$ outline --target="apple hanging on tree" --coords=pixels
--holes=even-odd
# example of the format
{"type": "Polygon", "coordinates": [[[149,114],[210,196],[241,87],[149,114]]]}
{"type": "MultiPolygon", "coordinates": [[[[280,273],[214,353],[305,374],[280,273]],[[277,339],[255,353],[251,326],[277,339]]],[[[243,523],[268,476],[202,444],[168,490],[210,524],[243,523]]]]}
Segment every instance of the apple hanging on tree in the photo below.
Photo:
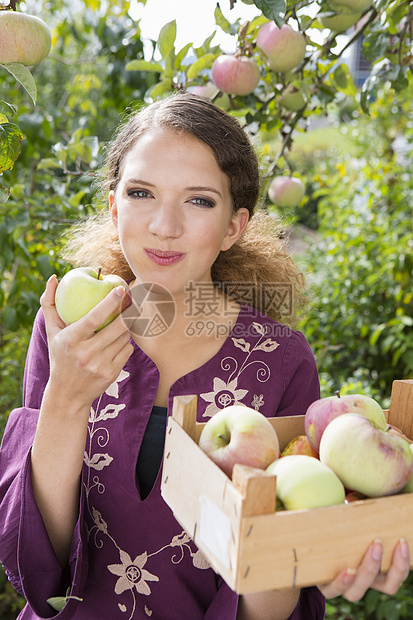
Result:
{"type": "Polygon", "coordinates": [[[28,66],[37,65],[47,57],[51,49],[52,41],[51,33],[48,27],[44,21],[38,17],[11,10],[0,10],[0,64],[18,63],[28,66]]]}
{"type": "Polygon", "coordinates": [[[306,42],[303,35],[286,24],[280,28],[273,22],[267,22],[258,31],[256,42],[257,47],[263,54],[269,67],[275,72],[285,73],[293,69],[299,65],[304,58],[306,49],[306,42]]]}
{"type": "Polygon", "coordinates": [[[268,189],[268,195],[271,201],[276,205],[282,208],[294,208],[300,203],[304,196],[305,192],[305,187],[303,182],[299,178],[290,176],[277,176],[271,182],[268,189]]]}
{"type": "Polygon", "coordinates": [[[213,63],[211,72],[212,80],[217,88],[221,91],[230,95],[239,95],[244,96],[252,93],[257,86],[260,80],[260,72],[257,64],[252,58],[240,55],[236,54],[227,54],[219,56],[213,63]]]}

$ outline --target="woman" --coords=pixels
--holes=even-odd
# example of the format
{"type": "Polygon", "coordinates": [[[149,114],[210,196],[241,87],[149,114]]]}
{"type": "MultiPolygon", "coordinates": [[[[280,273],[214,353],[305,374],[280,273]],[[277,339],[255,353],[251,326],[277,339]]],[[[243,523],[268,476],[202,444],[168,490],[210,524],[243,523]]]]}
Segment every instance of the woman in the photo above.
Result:
{"type": "Polygon", "coordinates": [[[315,360],[302,334],[276,321],[294,303],[298,306],[302,298],[303,279],[279,241],[260,229],[260,221],[253,214],[259,194],[259,170],[253,149],[237,121],[206,100],[184,93],[143,108],[120,129],[107,156],[105,188],[110,206],[104,215],[79,228],[65,252],[73,265],[101,266],[105,272],[116,273],[129,281],[133,304],[121,316],[97,332],[107,317],[124,303],[124,289],[118,287],[85,317],[68,327],[59,319],[54,302],[58,279],[49,279],[35,323],[25,371],[24,407],[11,413],[0,452],[0,557],[14,586],[25,594],[28,604],[19,617],[26,620],[47,617],[81,620],[128,618],[237,620],[270,619],[318,620],[324,617],[324,596],[343,594],[351,600],[359,599],[370,586],[393,593],[409,572],[408,550],[404,541],[397,546],[392,567],[386,576],[380,575],[381,544],[373,543],[359,568],[344,570],[331,584],[318,588],[279,590],[237,597],[213,571],[160,497],[161,462],[167,413],[175,395],[198,394],[198,420],[205,421],[225,405],[237,403],[253,407],[267,416],[301,414],[320,395],[315,360]],[[59,615],[47,600],[64,595],[69,587],[71,597],[59,615]]]}

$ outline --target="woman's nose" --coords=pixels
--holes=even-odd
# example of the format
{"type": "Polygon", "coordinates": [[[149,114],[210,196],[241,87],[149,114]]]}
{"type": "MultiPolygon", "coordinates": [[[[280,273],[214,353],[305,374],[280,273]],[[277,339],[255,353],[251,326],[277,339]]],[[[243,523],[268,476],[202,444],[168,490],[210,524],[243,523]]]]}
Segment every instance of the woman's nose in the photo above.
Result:
{"type": "Polygon", "coordinates": [[[164,203],[166,204],[158,205],[154,210],[153,215],[149,227],[149,232],[163,239],[179,237],[182,233],[182,223],[179,214],[179,210],[172,203],[164,203]]]}

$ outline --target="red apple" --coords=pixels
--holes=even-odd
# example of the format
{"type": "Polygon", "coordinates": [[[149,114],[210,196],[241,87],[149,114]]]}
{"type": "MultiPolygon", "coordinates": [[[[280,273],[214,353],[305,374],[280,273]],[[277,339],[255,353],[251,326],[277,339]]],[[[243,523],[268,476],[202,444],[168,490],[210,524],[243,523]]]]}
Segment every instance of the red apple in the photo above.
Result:
{"type": "Polygon", "coordinates": [[[397,436],[402,438],[410,444],[412,445],[413,441],[406,436],[401,430],[393,425],[389,424],[388,423],[386,430],[386,432],[392,435],[397,436]]]}
{"type": "Polygon", "coordinates": [[[346,494],[345,499],[345,503],[348,504],[357,501],[361,500],[366,499],[366,496],[356,491],[348,491],[346,494]]]}
{"type": "Polygon", "coordinates": [[[276,205],[282,208],[294,208],[300,203],[304,196],[305,192],[305,187],[302,181],[298,177],[277,176],[271,182],[268,189],[268,195],[271,201],[276,205]]]}
{"type": "Polygon", "coordinates": [[[308,408],[305,415],[305,432],[311,445],[319,452],[320,442],[323,434],[328,424],[334,419],[339,416],[350,412],[362,414],[369,419],[379,428],[383,431],[387,428],[387,423],[382,409],[377,401],[371,398],[361,394],[353,394],[341,396],[337,395],[320,399],[312,403],[308,408]]]}
{"type": "Polygon", "coordinates": [[[260,78],[260,72],[257,64],[253,59],[245,56],[229,55],[221,55],[213,62],[211,75],[214,83],[219,90],[227,94],[244,96],[250,94],[258,85],[260,78]]]}
{"type": "Polygon", "coordinates": [[[337,417],[330,422],[323,433],[320,444],[320,461],[333,470],[340,479],[345,487],[369,497],[380,497],[395,494],[401,491],[407,484],[413,471],[413,454],[408,443],[404,439],[389,434],[374,426],[371,420],[358,413],[347,413],[337,417]]]}
{"type": "Polygon", "coordinates": [[[286,73],[299,65],[304,58],[306,49],[306,42],[304,36],[299,32],[294,30],[285,23],[280,29],[274,22],[267,22],[258,31],[256,43],[258,48],[264,55],[270,68],[276,72],[286,73]]]}
{"type": "Polygon", "coordinates": [[[10,10],[0,10],[0,64],[16,63],[20,63],[26,66],[37,65],[48,56],[52,43],[52,37],[49,29],[45,22],[38,17],[10,10]]]}
{"type": "Polygon", "coordinates": [[[202,430],[199,442],[200,448],[231,478],[234,464],[238,463],[261,469],[266,469],[268,465],[279,458],[279,441],[275,430],[267,418],[262,414],[251,408],[239,405],[232,405],[221,410],[217,413],[207,422],[202,430]]]}
{"type": "Polygon", "coordinates": [[[287,445],[284,449],[281,454],[283,457],[288,455],[301,454],[314,457],[319,458],[318,454],[311,445],[306,435],[300,435],[293,438],[287,445]]]}

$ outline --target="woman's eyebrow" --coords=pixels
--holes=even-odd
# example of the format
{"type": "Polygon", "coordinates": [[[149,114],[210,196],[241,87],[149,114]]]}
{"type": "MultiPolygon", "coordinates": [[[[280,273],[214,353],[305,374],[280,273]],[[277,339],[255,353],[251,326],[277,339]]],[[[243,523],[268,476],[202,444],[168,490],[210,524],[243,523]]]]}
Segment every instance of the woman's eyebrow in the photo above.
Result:
{"type": "Polygon", "coordinates": [[[213,187],[207,186],[191,186],[186,188],[187,190],[194,191],[207,191],[215,193],[220,197],[222,198],[222,195],[220,191],[213,187]]]}
{"type": "Polygon", "coordinates": [[[154,184],[144,180],[132,178],[127,178],[123,181],[126,183],[134,185],[143,185],[151,187],[155,187],[155,185],[154,184]]]}

